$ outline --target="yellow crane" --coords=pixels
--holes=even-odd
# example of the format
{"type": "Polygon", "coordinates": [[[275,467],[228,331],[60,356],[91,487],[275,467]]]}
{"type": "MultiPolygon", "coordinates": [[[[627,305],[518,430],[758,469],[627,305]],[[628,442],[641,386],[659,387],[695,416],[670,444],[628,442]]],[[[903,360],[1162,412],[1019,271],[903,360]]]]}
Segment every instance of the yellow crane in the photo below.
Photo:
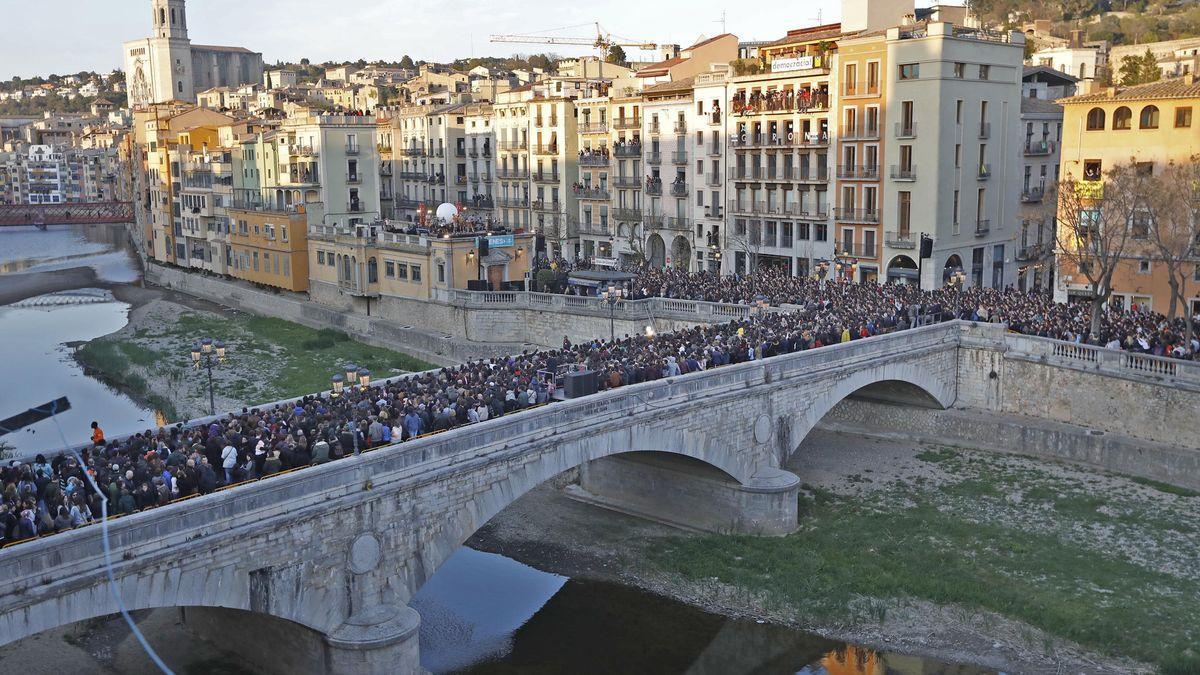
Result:
{"type": "Polygon", "coordinates": [[[580,46],[594,46],[599,52],[599,76],[603,78],[603,64],[612,46],[629,47],[646,50],[654,50],[658,48],[658,43],[633,40],[616,36],[602,28],[598,21],[591,24],[580,24],[576,26],[569,26],[564,28],[575,28],[593,24],[597,35],[593,38],[562,37],[549,35],[528,34],[510,35],[490,35],[490,41],[495,43],[554,44],[580,46]]]}

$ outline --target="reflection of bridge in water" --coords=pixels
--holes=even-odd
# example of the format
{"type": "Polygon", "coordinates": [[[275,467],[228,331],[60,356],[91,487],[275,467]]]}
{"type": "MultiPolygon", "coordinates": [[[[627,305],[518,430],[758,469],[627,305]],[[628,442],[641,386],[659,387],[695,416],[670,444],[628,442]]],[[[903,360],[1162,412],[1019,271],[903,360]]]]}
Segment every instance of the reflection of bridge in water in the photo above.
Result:
{"type": "Polygon", "coordinates": [[[34,204],[0,205],[0,226],[32,226],[44,227],[50,224],[67,224],[118,223],[133,222],[134,215],[131,202],[97,202],[93,203],[34,204]]]}

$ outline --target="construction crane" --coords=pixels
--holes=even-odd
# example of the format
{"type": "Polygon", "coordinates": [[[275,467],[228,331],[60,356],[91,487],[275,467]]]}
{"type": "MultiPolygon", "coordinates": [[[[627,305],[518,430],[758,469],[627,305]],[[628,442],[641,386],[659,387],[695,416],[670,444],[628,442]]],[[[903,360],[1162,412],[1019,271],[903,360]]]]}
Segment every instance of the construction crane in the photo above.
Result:
{"type": "MultiPolygon", "coordinates": [[[[593,22],[597,35],[593,38],[559,37],[555,36],[530,34],[508,35],[490,35],[490,42],[497,43],[552,44],[582,46],[594,46],[599,52],[599,77],[603,78],[603,64],[611,48],[615,46],[626,47],[631,47],[644,50],[656,50],[659,44],[650,42],[631,40],[616,36],[604,30],[598,22],[593,22]]],[[[576,28],[590,24],[580,24],[576,26],[569,26],[564,28],[576,28]]]]}

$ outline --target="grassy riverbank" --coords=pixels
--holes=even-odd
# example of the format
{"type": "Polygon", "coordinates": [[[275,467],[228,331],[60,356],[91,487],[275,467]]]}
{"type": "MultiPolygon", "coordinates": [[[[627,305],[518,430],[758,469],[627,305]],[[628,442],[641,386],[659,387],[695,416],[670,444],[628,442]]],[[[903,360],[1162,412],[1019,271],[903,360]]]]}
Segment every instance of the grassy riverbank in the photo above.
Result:
{"type": "MultiPolygon", "coordinates": [[[[1156,483],[1095,474],[1027,458],[939,448],[926,450],[914,456],[929,469],[894,481],[870,470],[846,476],[839,490],[806,484],[800,532],[781,538],[709,536],[673,538],[645,548],[645,555],[662,570],[692,583],[710,579],[760,597],[775,613],[803,624],[846,626],[886,622],[889,611],[911,602],[987,610],[1103,653],[1156,665],[1164,673],[1200,673],[1200,495],[1156,483]]],[[[1042,651],[1054,649],[1047,638],[1042,651]]]]}
{"type": "Polygon", "coordinates": [[[164,300],[155,300],[131,311],[130,324],[116,333],[87,343],[76,352],[79,362],[153,407],[164,410],[171,421],[208,414],[207,373],[192,370],[189,355],[191,346],[205,336],[224,341],[228,347],[228,360],[213,370],[218,410],[227,410],[329,389],[330,377],[350,362],[369,369],[373,378],[427,369],[433,366],[406,354],[363,344],[338,331],[314,329],[282,320],[235,313],[221,314],[197,310],[164,300]]]}

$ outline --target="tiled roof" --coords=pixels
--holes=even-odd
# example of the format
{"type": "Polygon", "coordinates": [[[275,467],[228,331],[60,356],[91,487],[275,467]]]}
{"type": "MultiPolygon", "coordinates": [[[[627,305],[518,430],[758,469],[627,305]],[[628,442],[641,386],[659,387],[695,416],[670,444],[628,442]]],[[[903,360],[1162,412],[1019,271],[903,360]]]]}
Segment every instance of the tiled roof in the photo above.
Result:
{"type": "Polygon", "coordinates": [[[651,94],[689,91],[693,89],[694,77],[689,77],[648,86],[643,89],[643,94],[651,94]]]}
{"type": "Polygon", "coordinates": [[[1047,113],[1052,114],[1056,113],[1061,114],[1064,108],[1057,103],[1043,99],[1024,97],[1021,98],[1021,114],[1032,113],[1047,113]]]}
{"type": "Polygon", "coordinates": [[[1075,77],[1069,74],[1044,65],[1036,66],[1024,66],[1023,71],[1023,78],[1027,78],[1033,75],[1040,74],[1044,74],[1070,82],[1079,82],[1080,78],[1075,77]]]}
{"type": "Polygon", "coordinates": [[[1177,99],[1188,98],[1200,98],[1200,81],[1186,76],[1184,77],[1128,87],[1105,88],[1093,93],[1060,99],[1059,104],[1072,105],[1127,100],[1177,99]]]}
{"type": "Polygon", "coordinates": [[[789,31],[788,35],[780,39],[767,43],[764,47],[780,46],[797,43],[803,43],[821,40],[827,40],[839,38],[843,35],[840,23],[813,27],[813,28],[789,31]]]}

